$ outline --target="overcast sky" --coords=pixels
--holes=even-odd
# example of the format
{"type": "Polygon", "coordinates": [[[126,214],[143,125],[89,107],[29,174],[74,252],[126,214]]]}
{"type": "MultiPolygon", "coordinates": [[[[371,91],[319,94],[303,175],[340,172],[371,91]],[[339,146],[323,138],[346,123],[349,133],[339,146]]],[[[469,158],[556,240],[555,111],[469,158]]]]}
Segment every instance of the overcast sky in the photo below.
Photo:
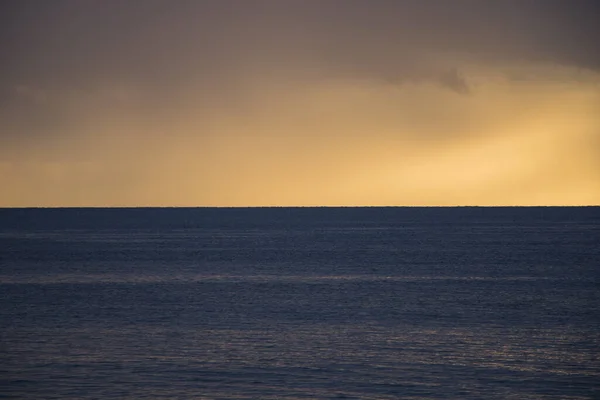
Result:
{"type": "Polygon", "coordinates": [[[0,5],[0,44],[3,56],[0,77],[0,206],[247,206],[296,205],[600,205],[600,52],[598,48],[600,9],[598,1],[568,0],[345,0],[5,0],[0,5]]]}

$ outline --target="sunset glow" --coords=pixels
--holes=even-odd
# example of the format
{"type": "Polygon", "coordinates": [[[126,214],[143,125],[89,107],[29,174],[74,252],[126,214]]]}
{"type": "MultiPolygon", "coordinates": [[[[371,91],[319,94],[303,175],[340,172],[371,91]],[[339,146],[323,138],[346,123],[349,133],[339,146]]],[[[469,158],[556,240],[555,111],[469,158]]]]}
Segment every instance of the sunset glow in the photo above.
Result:
{"type": "MultiPolygon", "coordinates": [[[[504,54],[516,41],[504,41],[501,30],[483,33],[504,53],[491,59],[453,41],[451,54],[439,44],[401,43],[410,53],[410,68],[400,59],[389,58],[361,68],[358,61],[324,61],[328,53],[306,44],[326,40],[328,34],[287,29],[282,21],[295,11],[279,10],[285,16],[264,14],[263,26],[254,20],[257,38],[226,39],[223,58],[202,70],[203,44],[188,39],[194,35],[194,20],[179,9],[172,12],[183,20],[180,31],[168,34],[168,44],[154,44],[170,59],[159,73],[161,79],[173,73],[173,84],[131,74],[128,65],[105,72],[92,61],[80,66],[76,84],[65,78],[45,78],[46,73],[31,73],[3,80],[7,100],[0,112],[0,207],[41,206],[286,206],[369,205],[598,205],[600,199],[600,69],[567,60],[541,59],[533,48],[530,57],[504,54]],[[279,33],[282,44],[260,42],[279,33]],[[379,73],[382,66],[398,73],[379,73]]],[[[377,36],[364,38],[366,44],[347,36],[352,24],[339,28],[340,42],[358,60],[381,47],[374,60],[394,47],[377,36]]],[[[41,33],[31,36],[28,52],[37,56],[46,39],[41,33]]],[[[125,44],[105,57],[123,57],[128,50],[125,44]]],[[[113,2],[89,2],[90,9],[113,6],[113,2]]],[[[131,44],[145,57],[152,45],[131,44]]],[[[66,10],[85,12],[85,7],[66,2],[66,10]]],[[[140,38],[153,33],[140,25],[140,38]]],[[[58,26],[46,28],[58,36],[58,26]]],[[[210,57],[218,57],[213,48],[210,57]]]]}

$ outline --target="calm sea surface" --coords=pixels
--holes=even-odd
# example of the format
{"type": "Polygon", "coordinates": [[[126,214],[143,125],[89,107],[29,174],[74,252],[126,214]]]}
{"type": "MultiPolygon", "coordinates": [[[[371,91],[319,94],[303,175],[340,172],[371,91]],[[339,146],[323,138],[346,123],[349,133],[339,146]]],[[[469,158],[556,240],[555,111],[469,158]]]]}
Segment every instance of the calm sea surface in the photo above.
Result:
{"type": "Polygon", "coordinates": [[[289,208],[239,209],[0,209],[0,398],[79,399],[126,398],[219,399],[600,399],[600,207],[582,208],[289,208]]]}

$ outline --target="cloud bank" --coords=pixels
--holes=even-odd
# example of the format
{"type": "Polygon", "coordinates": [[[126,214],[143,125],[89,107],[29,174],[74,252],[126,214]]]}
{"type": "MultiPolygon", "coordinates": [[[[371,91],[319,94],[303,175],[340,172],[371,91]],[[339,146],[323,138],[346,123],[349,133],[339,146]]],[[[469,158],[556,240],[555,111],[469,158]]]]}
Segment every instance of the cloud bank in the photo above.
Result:
{"type": "MultiPolygon", "coordinates": [[[[534,2],[445,2],[367,2],[229,1],[149,1],[142,7],[131,2],[87,1],[30,2],[9,10],[13,19],[31,27],[27,36],[10,27],[1,28],[14,39],[3,44],[14,54],[0,82],[0,164],[1,206],[247,206],[302,205],[576,205],[600,203],[600,70],[585,41],[575,41],[582,34],[558,2],[550,2],[542,9],[534,2]]],[[[580,20],[581,30],[592,30],[584,18],[580,20]]],[[[592,3],[578,2],[579,10],[592,3]]]]}

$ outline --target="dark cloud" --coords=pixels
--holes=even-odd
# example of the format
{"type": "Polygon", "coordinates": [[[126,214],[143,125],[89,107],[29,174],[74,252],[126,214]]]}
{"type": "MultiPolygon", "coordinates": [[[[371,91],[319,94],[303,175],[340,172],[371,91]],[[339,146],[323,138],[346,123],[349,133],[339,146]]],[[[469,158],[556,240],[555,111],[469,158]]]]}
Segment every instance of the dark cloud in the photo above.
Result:
{"type": "Polygon", "coordinates": [[[468,57],[491,63],[511,61],[543,61],[588,68],[600,68],[600,58],[596,44],[599,6],[594,0],[515,0],[493,1],[463,0],[319,0],[55,0],[5,0],[0,6],[0,45],[3,56],[3,67],[0,76],[0,108],[24,107],[22,98],[13,95],[15,86],[54,93],[62,91],[93,92],[104,86],[132,87],[145,94],[143,101],[149,110],[176,109],[188,101],[186,93],[201,93],[195,98],[208,108],[246,101],[248,86],[273,75],[290,79],[363,78],[395,84],[428,80],[460,93],[468,93],[469,87],[461,70],[463,58],[468,57]]]}
{"type": "Polygon", "coordinates": [[[470,94],[470,89],[469,85],[467,81],[461,74],[458,70],[454,69],[441,75],[439,80],[442,85],[460,94],[470,94]]]}
{"type": "Polygon", "coordinates": [[[577,0],[566,2],[558,0],[535,1],[417,0],[400,1],[388,0],[326,0],[322,1],[224,0],[149,0],[141,2],[126,0],[58,0],[50,2],[41,0],[8,0],[3,2],[2,25],[3,80],[12,83],[85,86],[106,81],[125,81],[165,88],[187,84],[192,77],[208,85],[215,81],[226,82],[232,77],[253,73],[252,68],[282,68],[294,65],[299,68],[405,76],[422,73],[424,55],[437,51],[460,52],[492,59],[538,59],[595,68],[600,66],[600,57],[596,49],[598,6],[596,1],[577,0]]]}

